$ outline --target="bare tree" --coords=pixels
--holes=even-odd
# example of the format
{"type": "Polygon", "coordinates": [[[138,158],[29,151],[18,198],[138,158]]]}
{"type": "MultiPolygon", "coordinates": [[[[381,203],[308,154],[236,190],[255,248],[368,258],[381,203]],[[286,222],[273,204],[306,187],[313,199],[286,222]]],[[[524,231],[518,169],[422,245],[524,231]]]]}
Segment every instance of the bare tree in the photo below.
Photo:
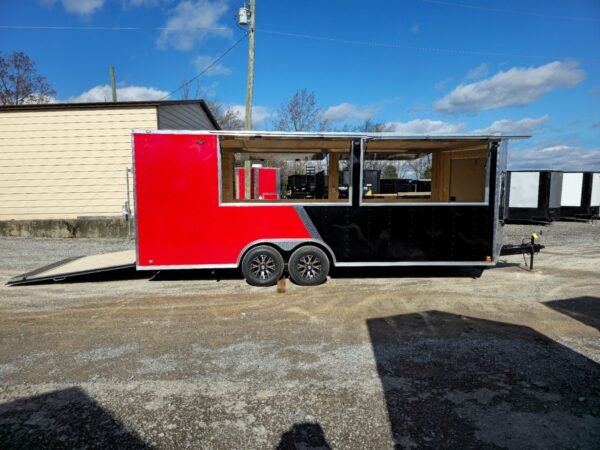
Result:
{"type": "Polygon", "coordinates": [[[55,91],[46,80],[47,79],[37,73],[34,62],[29,56],[22,52],[15,52],[5,57],[0,54],[0,104],[5,105],[15,105],[32,103],[49,103],[55,95],[55,91]]]}
{"type": "Polygon", "coordinates": [[[214,99],[212,100],[205,100],[210,110],[222,129],[227,130],[240,130],[244,129],[244,121],[240,112],[230,107],[226,107],[214,99]]]}
{"type": "MultiPolygon", "coordinates": [[[[244,121],[240,112],[231,107],[226,107],[216,99],[205,100],[210,110],[222,129],[227,130],[240,130],[244,128],[244,121]]],[[[181,100],[198,99],[202,98],[202,88],[198,82],[194,87],[191,82],[184,80],[181,85],[181,100]]]]}
{"type": "Polygon", "coordinates": [[[382,122],[376,122],[369,118],[359,125],[354,127],[353,131],[362,132],[374,133],[383,132],[389,132],[393,131],[393,126],[389,124],[382,122]]]}
{"type": "Polygon", "coordinates": [[[416,159],[412,160],[409,164],[411,168],[414,172],[416,178],[420,179],[424,178],[427,179],[431,178],[432,170],[432,154],[428,153],[416,159]]]}
{"type": "Polygon", "coordinates": [[[306,89],[300,89],[295,92],[291,99],[281,105],[273,122],[273,129],[280,131],[294,131],[298,132],[307,131],[323,131],[327,129],[329,125],[327,121],[323,119],[321,110],[318,106],[314,92],[310,92],[306,89]]]}
{"type": "Polygon", "coordinates": [[[384,166],[382,171],[381,174],[381,178],[386,179],[393,179],[398,178],[396,167],[392,164],[389,163],[384,166]]]}

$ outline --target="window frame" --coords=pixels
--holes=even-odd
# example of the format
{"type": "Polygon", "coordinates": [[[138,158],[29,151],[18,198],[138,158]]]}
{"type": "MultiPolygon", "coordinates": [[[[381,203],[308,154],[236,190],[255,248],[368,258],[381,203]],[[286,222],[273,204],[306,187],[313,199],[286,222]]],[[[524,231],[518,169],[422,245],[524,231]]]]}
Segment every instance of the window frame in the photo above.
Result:
{"type": "Polygon", "coordinates": [[[365,143],[368,141],[379,140],[394,140],[394,138],[387,139],[383,138],[361,138],[360,143],[360,177],[358,185],[361,189],[358,206],[361,207],[370,207],[368,206],[380,207],[384,206],[393,207],[432,206],[489,206],[490,202],[490,189],[491,179],[490,181],[491,171],[490,173],[492,159],[491,148],[491,143],[487,140],[487,153],[486,162],[485,183],[484,200],[480,202],[437,202],[430,201],[426,202],[420,201],[415,201],[381,202],[369,200],[365,201],[362,190],[363,182],[364,164],[366,149],[365,143]]]}
{"type": "Polygon", "coordinates": [[[298,199],[290,201],[290,199],[277,200],[269,199],[243,199],[245,200],[235,199],[235,192],[233,201],[224,201],[223,196],[223,173],[221,140],[219,135],[217,140],[218,180],[218,206],[229,206],[236,207],[259,206],[326,206],[345,207],[352,206],[352,196],[354,183],[352,169],[352,142],[356,139],[348,138],[350,148],[348,149],[349,161],[349,180],[350,182],[348,194],[348,198],[336,201],[332,201],[321,199],[316,200],[306,199],[298,199]]]}

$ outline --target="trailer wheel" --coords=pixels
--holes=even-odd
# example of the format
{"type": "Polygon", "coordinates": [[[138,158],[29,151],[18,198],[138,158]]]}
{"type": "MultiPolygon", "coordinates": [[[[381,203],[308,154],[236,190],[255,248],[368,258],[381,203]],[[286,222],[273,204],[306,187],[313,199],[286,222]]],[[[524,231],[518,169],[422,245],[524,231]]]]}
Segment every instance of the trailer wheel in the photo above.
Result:
{"type": "Polygon", "coordinates": [[[291,255],[288,266],[290,276],[295,283],[299,285],[312,286],[321,284],[326,280],[330,266],[329,260],[324,251],[317,247],[313,246],[303,246],[298,249],[291,255]]]}
{"type": "Polygon", "coordinates": [[[283,274],[284,266],[284,262],[280,253],[272,247],[266,246],[258,246],[247,252],[242,261],[241,266],[242,273],[249,284],[255,286],[270,286],[276,284],[283,274]]]}

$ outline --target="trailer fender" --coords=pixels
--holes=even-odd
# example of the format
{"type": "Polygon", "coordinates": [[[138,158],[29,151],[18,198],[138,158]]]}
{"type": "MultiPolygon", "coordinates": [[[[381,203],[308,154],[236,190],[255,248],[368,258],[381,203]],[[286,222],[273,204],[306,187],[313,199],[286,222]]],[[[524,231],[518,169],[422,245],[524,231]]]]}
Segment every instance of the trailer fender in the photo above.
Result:
{"type": "Polygon", "coordinates": [[[307,245],[314,245],[322,249],[327,255],[333,267],[336,263],[336,259],[332,250],[325,242],[313,239],[260,239],[250,243],[244,247],[238,256],[237,261],[237,266],[240,267],[241,262],[246,253],[253,248],[259,245],[268,245],[280,251],[284,257],[286,264],[287,260],[293,251],[302,246],[307,245]]]}

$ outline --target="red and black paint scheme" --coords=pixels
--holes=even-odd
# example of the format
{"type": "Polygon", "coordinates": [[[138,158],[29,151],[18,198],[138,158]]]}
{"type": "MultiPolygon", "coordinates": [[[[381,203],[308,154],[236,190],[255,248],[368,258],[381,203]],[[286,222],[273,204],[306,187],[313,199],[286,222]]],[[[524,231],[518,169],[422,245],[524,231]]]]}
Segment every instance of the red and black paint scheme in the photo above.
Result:
{"type": "MultiPolygon", "coordinates": [[[[361,203],[361,189],[351,189],[351,197],[343,204],[277,203],[227,203],[221,201],[219,133],[215,132],[202,134],[170,134],[146,131],[133,133],[137,234],[137,268],[143,270],[199,268],[235,268],[244,263],[245,255],[254,248],[271,247],[294,263],[294,251],[307,244],[320,257],[326,256],[328,266],[401,266],[424,265],[453,266],[490,266],[495,264],[500,253],[502,220],[499,162],[502,139],[498,137],[489,140],[489,172],[487,203],[472,205],[394,205],[361,203]]],[[[352,140],[351,157],[352,180],[361,180],[362,142],[359,136],[352,140]]],[[[304,262],[310,266],[311,258],[303,258],[304,262]]],[[[254,260],[261,268],[260,259],[254,260]]]]}

